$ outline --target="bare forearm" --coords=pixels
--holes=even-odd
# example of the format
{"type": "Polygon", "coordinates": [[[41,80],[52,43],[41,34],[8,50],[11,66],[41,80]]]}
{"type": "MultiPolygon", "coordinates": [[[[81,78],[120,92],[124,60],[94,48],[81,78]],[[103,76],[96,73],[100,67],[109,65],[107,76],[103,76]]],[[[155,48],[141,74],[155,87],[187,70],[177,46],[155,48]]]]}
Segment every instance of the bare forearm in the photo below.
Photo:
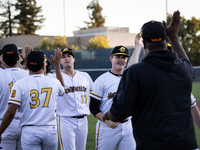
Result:
{"type": "Polygon", "coordinates": [[[104,122],[103,118],[104,114],[101,112],[98,113],[94,116],[101,121],[104,122]]]}
{"type": "Polygon", "coordinates": [[[3,133],[10,124],[12,121],[14,117],[14,115],[6,112],[3,118],[0,128],[0,135],[3,133]]]}
{"type": "Polygon", "coordinates": [[[192,114],[193,120],[198,127],[200,128],[200,112],[196,104],[195,106],[191,108],[191,112],[192,114]]]}
{"type": "Polygon", "coordinates": [[[60,82],[63,87],[64,87],[64,82],[61,72],[60,66],[55,66],[56,77],[60,82]]]}
{"type": "Polygon", "coordinates": [[[141,35],[142,34],[138,33],[135,38],[135,48],[128,63],[127,68],[136,63],[138,63],[140,54],[142,49],[143,45],[141,42],[141,35]]]}
{"type": "Polygon", "coordinates": [[[177,53],[179,58],[183,58],[189,60],[186,53],[181,44],[177,36],[173,36],[175,37],[169,37],[169,39],[170,39],[173,52],[176,52],[177,53]]]}
{"type": "Polygon", "coordinates": [[[136,46],[133,52],[133,54],[132,54],[130,59],[129,60],[128,65],[127,63],[127,68],[136,63],[138,63],[140,54],[142,49],[142,46],[136,46]]]}

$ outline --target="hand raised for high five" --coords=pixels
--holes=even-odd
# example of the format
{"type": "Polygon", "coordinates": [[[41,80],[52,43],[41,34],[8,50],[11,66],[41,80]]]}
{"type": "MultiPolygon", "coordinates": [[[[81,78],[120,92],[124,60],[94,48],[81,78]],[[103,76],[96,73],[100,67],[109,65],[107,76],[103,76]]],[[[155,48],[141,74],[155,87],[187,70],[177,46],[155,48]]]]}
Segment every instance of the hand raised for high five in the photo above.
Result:
{"type": "Polygon", "coordinates": [[[189,60],[186,53],[183,48],[178,38],[179,27],[181,16],[180,18],[180,13],[178,10],[174,12],[171,20],[168,26],[167,26],[165,21],[163,21],[163,24],[166,30],[167,36],[168,36],[171,43],[172,48],[173,52],[176,52],[177,53],[179,58],[183,58],[189,60]]]}
{"type": "Polygon", "coordinates": [[[51,56],[51,60],[54,66],[56,67],[60,66],[60,65],[62,54],[61,50],[58,48],[59,49],[55,49],[54,56],[54,58],[52,54],[51,56]]]}
{"type": "MultiPolygon", "coordinates": [[[[24,57],[21,53],[20,55],[21,57],[24,61],[25,63],[28,55],[31,51],[31,49],[29,45],[26,45],[25,47],[24,45],[25,55],[24,57]]],[[[32,50],[33,52],[33,49],[32,50]]]]}
{"type": "Polygon", "coordinates": [[[163,24],[166,30],[167,34],[167,35],[170,39],[178,36],[179,27],[181,16],[180,18],[180,13],[178,10],[174,12],[171,20],[169,25],[167,26],[165,21],[163,21],[163,24]]]}

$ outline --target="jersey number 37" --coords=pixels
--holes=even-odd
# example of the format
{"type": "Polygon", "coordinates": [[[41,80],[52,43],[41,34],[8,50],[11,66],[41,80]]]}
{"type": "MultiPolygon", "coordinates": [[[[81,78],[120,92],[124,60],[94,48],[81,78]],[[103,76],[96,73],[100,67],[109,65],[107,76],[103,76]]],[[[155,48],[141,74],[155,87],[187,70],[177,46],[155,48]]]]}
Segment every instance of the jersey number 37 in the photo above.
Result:
{"type": "MultiPolygon", "coordinates": [[[[30,108],[34,109],[38,107],[40,105],[39,92],[36,90],[31,90],[30,92],[30,96],[34,96],[32,98],[32,102],[34,103],[30,103],[30,108]]],[[[48,107],[49,102],[52,89],[53,88],[42,88],[41,90],[41,94],[45,92],[46,92],[46,95],[45,100],[43,106],[44,107],[48,107]]]]}

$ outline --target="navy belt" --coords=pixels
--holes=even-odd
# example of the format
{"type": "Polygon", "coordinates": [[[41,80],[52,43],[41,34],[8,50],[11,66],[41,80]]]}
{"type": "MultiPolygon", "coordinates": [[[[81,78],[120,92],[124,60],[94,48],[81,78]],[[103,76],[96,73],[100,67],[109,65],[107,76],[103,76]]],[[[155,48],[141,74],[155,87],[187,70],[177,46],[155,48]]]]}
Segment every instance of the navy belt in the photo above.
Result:
{"type": "Polygon", "coordinates": [[[80,116],[71,116],[71,118],[75,118],[80,119],[85,117],[87,115],[82,115],[80,116]]]}
{"type": "Polygon", "coordinates": [[[127,119],[122,121],[119,123],[124,123],[128,121],[130,119],[127,119]]]}

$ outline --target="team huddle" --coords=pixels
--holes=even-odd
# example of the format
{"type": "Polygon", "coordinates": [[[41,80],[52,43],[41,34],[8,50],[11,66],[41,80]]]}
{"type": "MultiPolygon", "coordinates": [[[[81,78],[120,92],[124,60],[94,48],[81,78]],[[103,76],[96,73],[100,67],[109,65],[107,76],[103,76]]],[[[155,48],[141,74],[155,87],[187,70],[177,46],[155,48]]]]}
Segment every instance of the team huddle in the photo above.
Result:
{"type": "MultiPolygon", "coordinates": [[[[16,44],[6,44],[0,52],[1,54],[0,61],[3,69],[0,72],[0,149],[11,150],[57,150],[59,139],[61,150],[85,150],[86,146],[88,130],[88,122],[87,117],[91,112],[98,120],[96,125],[95,146],[95,150],[113,150],[117,147],[120,150],[166,150],[173,150],[178,149],[191,150],[198,149],[194,132],[193,119],[200,129],[200,113],[195,101],[195,99],[191,92],[191,85],[193,77],[193,70],[190,64],[182,50],[176,36],[180,18],[180,14],[177,10],[173,15],[171,23],[168,27],[159,22],[153,21],[147,23],[143,26],[142,31],[136,35],[134,52],[130,56],[128,50],[125,46],[120,45],[113,48],[110,57],[112,68],[100,76],[93,82],[88,73],[79,71],[74,69],[75,58],[75,54],[72,49],[64,48],[55,50],[54,56],[51,55],[51,61],[55,68],[55,74],[48,73],[49,64],[45,54],[39,51],[33,50],[31,52],[30,47],[25,47],[26,54],[23,58],[23,70],[18,67],[19,57],[19,53],[16,44]],[[149,86],[161,88],[164,83],[172,78],[172,73],[175,78],[178,68],[188,77],[184,79],[188,87],[180,92],[185,91],[184,97],[177,97],[184,102],[178,107],[173,100],[180,101],[172,95],[163,95],[159,96],[155,93],[155,99],[163,100],[164,105],[168,96],[169,98],[170,107],[160,108],[152,110],[149,106],[156,107],[157,105],[148,97],[144,95],[152,92],[145,90],[146,94],[140,94],[140,88],[144,89],[149,86]],[[166,70],[168,61],[174,70],[169,73],[165,73],[166,81],[158,81],[148,85],[147,84],[139,85],[143,74],[143,70],[157,69],[156,65],[163,62],[159,61],[153,66],[148,62],[155,58],[156,61],[160,59],[162,56],[166,70]],[[144,126],[148,124],[150,114],[160,121],[157,124],[156,119],[153,124],[148,126],[149,131],[145,132],[144,126]],[[143,44],[147,54],[142,63],[138,63],[143,44]],[[166,34],[167,33],[172,44],[172,49],[167,48],[166,34]],[[164,131],[157,127],[166,123],[166,119],[168,125],[164,131]],[[173,129],[178,129],[180,125],[183,130],[176,131],[177,134],[171,136],[173,129]],[[186,116],[183,120],[177,123],[177,118],[184,115],[186,116]],[[152,46],[154,49],[156,44],[159,48],[151,52],[152,46]],[[143,65],[145,69],[140,70],[138,65],[143,65]],[[168,117],[164,117],[160,115],[168,113],[168,117]],[[184,131],[186,125],[188,125],[188,131],[184,131]],[[157,132],[153,135],[152,133],[156,128],[157,132]],[[176,25],[171,31],[171,25],[176,25]],[[61,72],[60,64],[62,65],[63,71],[61,72]],[[142,45],[141,38],[144,40],[142,45]],[[130,58],[127,64],[128,56],[130,58]],[[173,142],[176,138],[176,143],[173,142]]],[[[176,80],[174,86],[172,89],[176,89],[176,80]]],[[[168,94],[173,92],[168,89],[168,94]]],[[[152,73],[152,79],[156,76],[152,73]]],[[[146,76],[144,81],[143,82],[147,80],[146,76]]]]}

